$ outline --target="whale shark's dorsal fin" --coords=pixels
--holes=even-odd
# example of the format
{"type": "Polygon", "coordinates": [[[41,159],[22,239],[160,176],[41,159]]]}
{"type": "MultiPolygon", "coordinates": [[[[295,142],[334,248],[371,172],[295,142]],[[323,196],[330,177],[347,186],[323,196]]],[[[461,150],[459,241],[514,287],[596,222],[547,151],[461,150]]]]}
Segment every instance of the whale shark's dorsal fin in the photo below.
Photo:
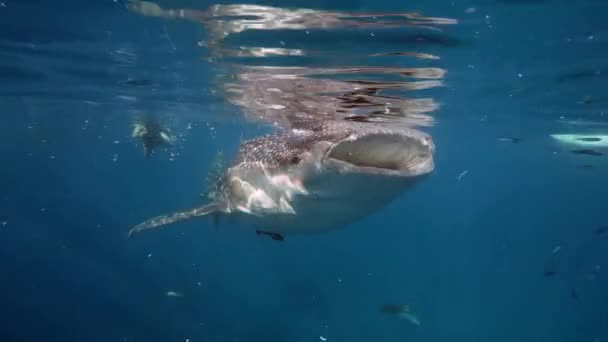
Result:
{"type": "Polygon", "coordinates": [[[160,228],[161,227],[207,215],[220,212],[222,207],[219,204],[214,202],[203,206],[191,209],[158,216],[147,220],[135,226],[129,231],[128,236],[131,237],[143,231],[160,228]]]}

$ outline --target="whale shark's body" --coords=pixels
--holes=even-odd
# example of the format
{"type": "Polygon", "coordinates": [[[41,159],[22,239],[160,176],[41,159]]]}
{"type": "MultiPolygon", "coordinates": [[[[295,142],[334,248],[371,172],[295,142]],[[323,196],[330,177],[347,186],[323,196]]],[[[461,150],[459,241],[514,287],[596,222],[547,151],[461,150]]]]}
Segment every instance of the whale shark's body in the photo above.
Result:
{"type": "Polygon", "coordinates": [[[153,218],[134,227],[128,235],[207,215],[225,216],[240,222],[254,226],[258,232],[268,233],[274,238],[281,239],[284,234],[299,234],[323,232],[344,226],[373,212],[385,205],[432,171],[434,146],[430,136],[418,130],[403,128],[393,129],[377,124],[350,122],[316,123],[250,140],[243,143],[236,158],[221,178],[218,187],[218,194],[214,202],[197,208],[153,218]]]}

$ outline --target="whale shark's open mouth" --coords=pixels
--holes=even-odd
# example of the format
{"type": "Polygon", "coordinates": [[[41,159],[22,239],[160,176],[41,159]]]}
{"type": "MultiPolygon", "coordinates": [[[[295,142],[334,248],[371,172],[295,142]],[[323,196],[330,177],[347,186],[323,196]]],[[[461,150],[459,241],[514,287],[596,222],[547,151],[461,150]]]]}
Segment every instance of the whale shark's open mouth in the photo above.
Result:
{"type": "Polygon", "coordinates": [[[421,132],[408,130],[403,132],[397,131],[382,131],[361,135],[353,135],[335,144],[325,155],[325,163],[329,163],[352,172],[379,173],[408,176],[414,176],[428,173],[432,171],[434,167],[433,159],[434,147],[431,137],[421,132]]]}

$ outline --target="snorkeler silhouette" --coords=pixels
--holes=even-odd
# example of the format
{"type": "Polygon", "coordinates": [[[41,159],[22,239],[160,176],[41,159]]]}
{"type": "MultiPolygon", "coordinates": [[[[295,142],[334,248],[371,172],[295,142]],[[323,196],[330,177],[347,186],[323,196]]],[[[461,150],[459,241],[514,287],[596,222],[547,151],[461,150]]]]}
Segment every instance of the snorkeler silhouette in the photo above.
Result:
{"type": "Polygon", "coordinates": [[[173,144],[173,138],[168,129],[163,127],[155,119],[147,118],[145,119],[136,121],[133,125],[132,137],[140,140],[143,145],[145,158],[150,158],[154,149],[160,146],[165,147],[171,147],[173,144]]]}

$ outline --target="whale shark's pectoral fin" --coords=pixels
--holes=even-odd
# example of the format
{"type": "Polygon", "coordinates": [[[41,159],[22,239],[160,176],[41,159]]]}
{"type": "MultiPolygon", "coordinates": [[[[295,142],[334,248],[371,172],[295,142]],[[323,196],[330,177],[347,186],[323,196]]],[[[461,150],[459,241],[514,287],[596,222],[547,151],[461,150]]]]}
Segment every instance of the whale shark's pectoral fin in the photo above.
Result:
{"type": "Polygon", "coordinates": [[[140,232],[153,229],[156,229],[164,226],[189,220],[199,217],[221,212],[220,207],[217,203],[212,203],[207,205],[184,211],[158,216],[145,221],[135,226],[129,231],[128,236],[131,237],[140,232]]]}

